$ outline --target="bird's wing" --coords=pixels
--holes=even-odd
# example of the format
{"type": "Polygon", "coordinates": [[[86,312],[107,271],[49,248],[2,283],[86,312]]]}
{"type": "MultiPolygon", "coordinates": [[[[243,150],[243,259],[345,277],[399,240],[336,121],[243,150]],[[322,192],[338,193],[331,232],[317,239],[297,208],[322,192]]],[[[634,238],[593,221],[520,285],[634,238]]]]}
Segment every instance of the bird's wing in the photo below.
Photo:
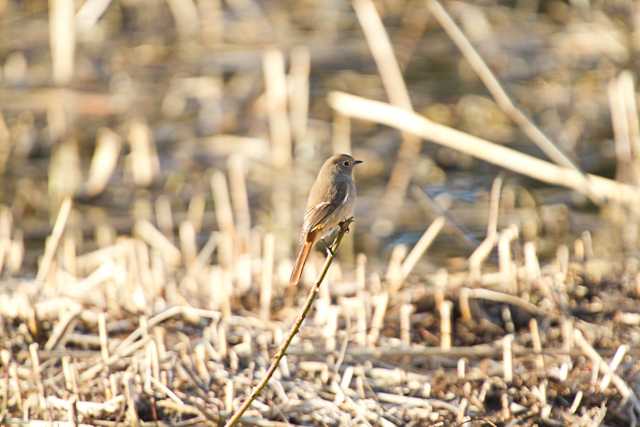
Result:
{"type": "Polygon", "coordinates": [[[328,217],[336,211],[347,199],[349,195],[349,183],[339,181],[332,185],[323,201],[307,209],[304,216],[304,224],[303,231],[306,233],[315,229],[319,226],[322,226],[328,217]]]}

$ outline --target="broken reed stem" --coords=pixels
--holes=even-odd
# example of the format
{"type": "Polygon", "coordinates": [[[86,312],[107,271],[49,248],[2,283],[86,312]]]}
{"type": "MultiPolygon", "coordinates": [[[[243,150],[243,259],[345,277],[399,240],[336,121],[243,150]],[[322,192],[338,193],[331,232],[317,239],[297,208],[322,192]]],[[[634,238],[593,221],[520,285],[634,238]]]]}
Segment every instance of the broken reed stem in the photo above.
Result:
{"type": "Polygon", "coordinates": [[[49,16],[50,28],[49,32],[52,61],[53,77],[54,82],[59,85],[65,85],[69,83],[73,77],[74,71],[75,37],[74,0],[49,0],[49,16]]]}
{"type": "Polygon", "coordinates": [[[344,236],[348,231],[353,218],[349,218],[341,223],[339,231],[331,247],[331,251],[327,258],[319,276],[314,285],[309,292],[305,303],[289,333],[274,356],[268,370],[260,381],[258,385],[254,388],[249,396],[225,424],[225,427],[233,427],[239,422],[242,416],[268,383],[278,367],[288,348],[291,342],[299,330],[319,292],[321,283],[322,283],[332,263],[336,253],[344,236]]]}
{"type": "Polygon", "coordinates": [[[291,131],[297,148],[304,143],[307,132],[309,101],[309,80],[311,61],[309,49],[305,46],[295,47],[291,52],[290,59],[291,62],[289,78],[290,88],[289,97],[291,131]]]}
{"type": "Polygon", "coordinates": [[[273,286],[274,254],[275,240],[273,234],[267,234],[264,238],[262,268],[262,277],[260,291],[260,315],[262,319],[269,320],[273,286]]]}
{"type": "Polygon", "coordinates": [[[472,277],[476,278],[480,278],[482,264],[491,252],[497,241],[497,232],[501,192],[503,179],[500,175],[493,180],[490,196],[490,202],[486,237],[482,243],[477,247],[469,258],[469,264],[472,277]]]}
{"type": "Polygon", "coordinates": [[[285,69],[285,58],[281,51],[274,49],[270,49],[263,55],[263,70],[265,82],[265,95],[268,113],[270,136],[272,147],[272,158],[273,164],[276,169],[287,168],[291,165],[291,133],[287,110],[287,87],[285,69]]]}
{"type": "Polygon", "coordinates": [[[551,160],[562,167],[578,170],[577,166],[543,133],[516,107],[495,76],[460,28],[437,0],[431,0],[427,2],[427,6],[433,15],[469,63],[471,67],[482,81],[498,105],[521,129],[551,160]]]}
{"type": "Polygon", "coordinates": [[[59,244],[71,211],[72,203],[71,198],[66,198],[61,205],[57,218],[50,237],[46,241],[44,254],[36,278],[36,282],[43,282],[48,275],[55,253],[59,244]]]}
{"type": "Polygon", "coordinates": [[[618,390],[625,401],[630,401],[631,404],[636,411],[640,411],[640,401],[631,387],[626,382],[626,381],[613,372],[607,363],[602,358],[595,348],[587,341],[579,329],[573,329],[573,335],[574,341],[581,351],[591,359],[594,367],[598,365],[605,375],[609,375],[614,385],[618,390]]]}
{"type": "Polygon", "coordinates": [[[229,167],[229,177],[231,202],[236,220],[235,224],[239,232],[242,233],[244,238],[248,238],[248,234],[251,228],[251,221],[248,194],[246,184],[246,175],[245,158],[240,155],[232,155],[229,159],[228,163],[229,167]]]}
{"type": "Polygon", "coordinates": [[[331,92],[328,101],[332,108],[345,115],[382,124],[413,133],[431,141],[488,162],[547,183],[570,188],[583,194],[629,204],[639,203],[640,192],[634,187],[592,174],[587,174],[588,190],[584,185],[583,175],[578,171],[560,166],[491,142],[434,122],[418,114],[401,109],[380,101],[375,101],[341,92],[331,92]]]}
{"type": "Polygon", "coordinates": [[[404,281],[412,271],[417,263],[438,235],[445,223],[445,217],[437,217],[423,234],[419,240],[412,249],[405,259],[400,268],[401,276],[401,280],[404,281]]]}

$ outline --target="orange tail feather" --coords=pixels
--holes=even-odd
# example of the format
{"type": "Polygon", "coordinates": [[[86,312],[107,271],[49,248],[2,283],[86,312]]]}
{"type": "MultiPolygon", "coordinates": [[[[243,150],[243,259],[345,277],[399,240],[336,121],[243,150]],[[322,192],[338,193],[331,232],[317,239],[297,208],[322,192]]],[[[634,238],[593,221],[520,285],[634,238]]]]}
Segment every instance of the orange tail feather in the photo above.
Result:
{"type": "Polygon", "coordinates": [[[299,250],[290,279],[289,284],[291,286],[296,286],[299,282],[305,265],[314,243],[315,243],[315,233],[308,233],[305,239],[303,244],[299,250]]]}

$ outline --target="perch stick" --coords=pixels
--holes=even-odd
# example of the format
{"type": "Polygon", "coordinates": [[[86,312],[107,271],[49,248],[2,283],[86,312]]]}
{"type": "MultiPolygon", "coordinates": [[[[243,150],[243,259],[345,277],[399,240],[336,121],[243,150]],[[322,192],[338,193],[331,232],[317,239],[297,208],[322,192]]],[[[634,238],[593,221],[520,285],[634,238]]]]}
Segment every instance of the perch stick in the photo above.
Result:
{"type": "Polygon", "coordinates": [[[244,413],[261,392],[267,384],[282,360],[292,340],[299,330],[320,290],[320,286],[324,279],[333,261],[336,252],[340,244],[345,233],[349,231],[349,227],[354,218],[350,218],[340,223],[340,229],[331,247],[331,251],[326,260],[319,277],[310,291],[308,295],[305,303],[288,335],[285,339],[276,353],[267,372],[256,387],[254,388],[249,396],[225,424],[225,427],[233,427],[238,423],[244,413]]]}
{"type": "Polygon", "coordinates": [[[583,175],[578,171],[560,166],[491,142],[431,121],[421,115],[401,109],[380,101],[375,101],[341,92],[332,92],[329,96],[329,104],[340,113],[356,118],[383,124],[410,132],[441,145],[445,146],[499,166],[550,184],[567,187],[584,194],[588,194],[600,198],[607,198],[614,201],[632,204],[640,201],[640,192],[634,187],[592,174],[587,174],[588,189],[583,184],[583,175]]]}

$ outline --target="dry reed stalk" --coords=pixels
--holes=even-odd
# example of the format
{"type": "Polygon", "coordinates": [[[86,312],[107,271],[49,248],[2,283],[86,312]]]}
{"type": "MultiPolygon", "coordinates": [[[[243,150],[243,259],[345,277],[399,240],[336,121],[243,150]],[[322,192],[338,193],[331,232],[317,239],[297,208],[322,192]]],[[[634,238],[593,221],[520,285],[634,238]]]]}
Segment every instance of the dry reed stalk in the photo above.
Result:
{"type": "Polygon", "coordinates": [[[514,305],[536,316],[555,317],[554,315],[515,295],[482,288],[476,288],[472,289],[469,289],[469,298],[473,298],[484,299],[501,303],[514,305]]]}
{"type": "Polygon", "coordinates": [[[224,174],[220,171],[217,170],[213,172],[211,179],[211,187],[215,208],[216,219],[220,230],[231,237],[235,236],[235,227],[232,207],[231,206],[230,196],[226,178],[224,174]]]}
{"type": "Polygon", "coordinates": [[[224,13],[221,0],[198,0],[197,5],[198,7],[200,35],[204,44],[208,46],[216,46],[223,42],[223,38],[225,27],[224,13]]]}
{"type": "Polygon", "coordinates": [[[466,370],[467,360],[464,358],[459,358],[457,364],[456,369],[458,378],[461,379],[465,379],[466,375],[466,370]]]}
{"type": "MultiPolygon", "coordinates": [[[[151,247],[159,251],[168,267],[175,268],[181,263],[181,252],[167,237],[149,222],[144,220],[136,222],[134,229],[134,234],[138,236],[151,247]]],[[[148,267],[148,263],[142,263],[141,267],[147,271],[148,267]]]]}
{"type": "Polygon", "coordinates": [[[186,40],[190,39],[199,32],[199,26],[200,22],[198,14],[198,10],[193,0],[166,0],[176,23],[177,32],[181,39],[186,40]]]}
{"type": "Polygon", "coordinates": [[[400,308],[400,338],[402,343],[407,346],[411,345],[411,316],[415,309],[415,307],[411,304],[403,304],[400,308]]]}
{"type": "Polygon", "coordinates": [[[29,346],[29,354],[31,362],[31,366],[32,370],[31,375],[32,380],[35,382],[38,393],[38,402],[40,409],[46,409],[45,388],[42,380],[42,376],[40,360],[38,354],[38,350],[39,346],[38,343],[34,343],[29,346]]]}
{"type": "Polygon", "coordinates": [[[285,61],[283,53],[278,50],[271,49],[266,52],[263,57],[263,68],[265,83],[265,92],[269,119],[270,135],[272,146],[272,157],[274,167],[279,170],[289,170],[291,163],[291,133],[287,111],[287,89],[285,69],[285,61]]]}
{"type": "Polygon", "coordinates": [[[537,280],[541,277],[541,271],[538,259],[536,250],[536,246],[534,242],[525,242],[523,249],[524,253],[525,261],[525,266],[526,278],[529,283],[533,282],[537,280]]]}
{"type": "Polygon", "coordinates": [[[122,146],[122,141],[119,135],[107,128],[102,128],[98,130],[95,149],[91,161],[88,177],[84,189],[87,195],[92,196],[96,196],[104,191],[116,167],[119,156],[122,146]]]}
{"type": "Polygon", "coordinates": [[[80,157],[78,141],[74,138],[68,137],[53,146],[51,158],[49,162],[48,177],[48,189],[50,196],[50,205],[53,210],[57,210],[61,201],[65,197],[74,195],[81,188],[82,182],[82,173],[80,165],[80,157]]]}
{"type": "MultiPolygon", "coordinates": [[[[569,409],[569,413],[573,414],[577,411],[579,407],[583,397],[583,393],[582,391],[578,391],[575,396],[573,401],[569,409]]],[[[599,422],[598,425],[600,425],[599,422]]]]}
{"type": "Polygon", "coordinates": [[[436,19],[467,60],[472,68],[487,88],[498,105],[545,154],[550,159],[558,165],[570,169],[578,170],[577,166],[541,131],[534,124],[529,118],[516,107],[486,63],[475,49],[463,32],[447,12],[437,0],[429,0],[426,5],[436,19]]]}
{"type": "Polygon", "coordinates": [[[611,380],[611,376],[616,370],[619,366],[623,359],[626,353],[629,349],[629,345],[620,345],[616,351],[608,366],[609,372],[605,373],[602,378],[600,384],[600,390],[604,391],[608,386],[611,380]]]}
{"type": "Polygon", "coordinates": [[[477,247],[469,258],[469,267],[472,277],[477,280],[481,275],[481,269],[482,265],[491,252],[497,241],[497,232],[501,193],[503,180],[502,176],[498,176],[493,181],[490,194],[490,202],[487,227],[486,236],[482,243],[477,247]]]}
{"type": "Polygon", "coordinates": [[[0,110],[0,173],[4,175],[6,168],[7,162],[10,156],[11,152],[11,141],[10,137],[11,135],[5,121],[4,116],[0,110]]]}
{"type": "Polygon", "coordinates": [[[185,267],[190,268],[196,260],[198,254],[197,251],[196,232],[192,223],[189,220],[181,222],[179,229],[180,250],[185,267]]]}
{"type": "Polygon", "coordinates": [[[610,376],[614,385],[618,390],[625,401],[629,401],[632,405],[636,412],[640,412],[640,402],[634,392],[623,379],[613,372],[599,354],[584,337],[582,333],[579,329],[575,328],[573,331],[573,337],[576,345],[580,348],[583,353],[591,359],[594,366],[598,366],[605,374],[610,376]]]}
{"type": "Polygon", "coordinates": [[[271,49],[263,54],[263,70],[265,82],[265,92],[269,124],[271,144],[271,158],[273,167],[272,184],[272,199],[274,223],[277,238],[284,243],[277,246],[277,258],[288,258],[290,247],[289,243],[292,235],[292,220],[291,216],[292,198],[290,183],[287,178],[292,166],[292,151],[291,132],[287,109],[287,86],[285,70],[285,59],[283,54],[280,50],[271,49]]]}
{"type": "Polygon", "coordinates": [[[77,252],[76,237],[67,234],[63,239],[62,245],[61,256],[62,260],[61,264],[65,271],[75,278],[78,274],[77,265],[77,252]]]}
{"type": "Polygon", "coordinates": [[[309,49],[305,46],[300,46],[292,49],[290,57],[289,92],[290,118],[291,130],[296,144],[299,148],[305,141],[307,133],[307,129],[309,102],[309,79],[311,63],[311,59],[309,49]]]}
{"type": "Polygon", "coordinates": [[[53,78],[54,82],[59,85],[66,85],[72,80],[74,72],[75,38],[74,0],[49,0],[49,33],[52,62],[53,78]]]}
{"type": "MultiPolygon", "coordinates": [[[[372,0],[354,0],[353,6],[380,74],[385,91],[391,104],[411,112],[413,107],[401,70],[394,53],[393,47],[380,17],[372,0]]],[[[385,204],[390,207],[399,205],[404,199],[412,174],[414,163],[420,152],[421,144],[420,138],[413,134],[402,132],[403,142],[399,150],[397,161],[394,166],[385,193],[385,204]]]]}
{"type": "Polygon", "coordinates": [[[98,321],[98,327],[100,343],[100,347],[102,359],[103,363],[108,363],[109,357],[109,353],[108,336],[106,322],[106,314],[103,312],[99,314],[98,321]]]}
{"type": "Polygon", "coordinates": [[[403,261],[400,270],[401,281],[404,282],[414,268],[417,263],[438,235],[445,223],[445,217],[437,217],[425,231],[421,237],[403,261]]]}
{"type": "Polygon", "coordinates": [[[623,71],[619,76],[609,83],[609,97],[615,141],[616,153],[618,161],[616,175],[618,179],[631,184],[636,184],[640,182],[640,128],[633,77],[629,71],[623,71]]]}
{"type": "Polygon", "coordinates": [[[195,260],[189,268],[187,275],[190,276],[198,276],[202,271],[205,267],[220,241],[220,234],[217,232],[213,232],[199,253],[195,260]]]}
{"type": "Polygon", "coordinates": [[[449,283],[449,276],[448,271],[444,268],[440,268],[433,277],[433,281],[434,293],[433,291],[434,304],[437,310],[440,310],[441,304],[445,301],[446,289],[449,283]]]}
{"type": "Polygon", "coordinates": [[[11,380],[13,387],[12,387],[15,391],[16,400],[18,408],[22,410],[24,408],[23,393],[21,385],[19,375],[18,377],[17,367],[15,363],[10,363],[9,368],[9,376],[11,380]]]}
{"type": "Polygon", "coordinates": [[[358,304],[356,306],[356,333],[355,340],[358,345],[363,346],[367,346],[367,311],[368,301],[359,296],[357,300],[358,304]]]}
{"type": "Polygon", "coordinates": [[[24,258],[25,252],[24,238],[21,230],[14,230],[14,237],[12,241],[6,261],[8,270],[10,274],[14,275],[21,271],[24,258]]]}
{"type": "Polygon", "coordinates": [[[174,220],[172,211],[170,198],[166,195],[159,195],[156,200],[155,205],[156,222],[160,230],[169,240],[173,240],[174,220]]]}
{"type": "Polygon", "coordinates": [[[262,270],[260,293],[260,315],[262,319],[269,320],[270,316],[273,287],[274,250],[275,246],[275,239],[272,233],[264,236],[263,251],[263,257],[261,266],[262,270]]]}
{"type": "Polygon", "coordinates": [[[23,419],[14,419],[8,418],[4,420],[8,425],[17,425],[25,427],[95,427],[95,424],[90,424],[80,423],[73,421],[58,421],[31,419],[27,421],[23,419]]]}
{"type": "Polygon", "coordinates": [[[498,242],[499,264],[500,273],[502,277],[503,287],[513,294],[518,294],[517,283],[517,267],[511,257],[511,242],[518,238],[518,228],[514,225],[501,232],[498,242]]]}
{"type": "Polygon", "coordinates": [[[47,107],[47,125],[48,135],[51,141],[57,141],[64,138],[69,130],[69,121],[64,103],[61,103],[59,99],[51,99],[49,104],[47,107]]]}
{"type": "Polygon", "coordinates": [[[86,0],[80,7],[75,17],[75,20],[78,32],[88,32],[97,22],[107,9],[112,0],[86,0]]]}
{"type": "Polygon", "coordinates": [[[615,149],[617,163],[616,164],[616,179],[621,182],[632,183],[637,182],[639,177],[634,175],[634,171],[632,168],[632,162],[633,156],[630,137],[628,116],[627,114],[625,100],[621,90],[620,80],[616,77],[608,84],[608,92],[611,115],[614,133],[615,149]]]}
{"type": "Polygon", "coordinates": [[[470,324],[473,320],[472,312],[469,300],[469,289],[465,287],[460,290],[459,297],[459,307],[461,315],[463,322],[470,324]]]}
{"type": "Polygon", "coordinates": [[[398,292],[402,284],[402,263],[407,253],[407,247],[403,244],[394,246],[390,258],[385,277],[389,284],[389,290],[394,294],[398,292]]]}
{"type": "Polygon", "coordinates": [[[289,333],[274,356],[268,370],[258,384],[253,389],[251,393],[245,400],[238,410],[226,421],[225,427],[233,427],[240,421],[243,414],[268,383],[271,378],[280,364],[292,340],[299,330],[319,292],[320,287],[333,261],[336,252],[344,235],[348,231],[353,218],[351,218],[340,224],[340,229],[331,246],[331,251],[327,257],[324,265],[319,277],[312,288],[311,288],[306,301],[289,333]]]}
{"type": "Polygon", "coordinates": [[[513,381],[513,356],[512,345],[514,338],[513,334],[508,334],[502,339],[503,349],[503,378],[505,382],[510,383],[513,381]]]}
{"type": "Polygon", "coordinates": [[[251,219],[248,195],[246,185],[246,175],[245,158],[240,155],[232,155],[229,159],[228,163],[231,200],[235,216],[235,224],[239,233],[243,236],[244,239],[248,239],[251,226],[251,219]]]}
{"type": "Polygon", "coordinates": [[[451,318],[453,305],[451,301],[444,300],[439,306],[440,324],[440,331],[441,335],[440,348],[445,351],[451,350],[452,344],[452,331],[451,318]]]}
{"type": "Polygon", "coordinates": [[[54,350],[62,345],[64,348],[64,342],[65,336],[72,332],[75,325],[76,320],[80,314],[81,311],[78,307],[65,313],[61,314],[59,320],[54,327],[44,348],[48,351],[54,350]]]}
{"type": "Polygon", "coordinates": [[[130,125],[128,136],[128,140],[131,151],[129,157],[129,170],[132,175],[135,184],[142,187],[146,187],[150,185],[158,174],[160,169],[159,157],[153,140],[151,131],[146,123],[140,120],[134,120],[130,125]]]}
{"type": "Polygon", "coordinates": [[[542,345],[537,320],[534,318],[532,318],[529,323],[529,327],[531,336],[533,351],[538,354],[535,360],[536,367],[543,370],[545,366],[544,359],[542,352],[542,345]]]}
{"type": "Polygon", "coordinates": [[[206,204],[205,196],[201,193],[197,193],[190,199],[187,211],[187,216],[188,220],[193,226],[196,232],[201,230],[202,226],[203,220],[206,204]]]}
{"type": "Polygon", "coordinates": [[[625,102],[627,117],[629,137],[632,154],[632,170],[640,180],[640,122],[638,118],[638,111],[635,86],[633,75],[630,71],[624,70],[619,77],[619,84],[621,92],[625,102]]]}
{"type": "Polygon", "coordinates": [[[375,347],[377,343],[380,333],[384,324],[384,320],[389,300],[389,294],[385,292],[381,294],[374,297],[374,310],[371,321],[371,325],[370,330],[368,336],[368,343],[369,347],[375,347]]]}
{"type": "Polygon", "coordinates": [[[2,273],[6,260],[8,257],[11,250],[12,244],[11,238],[12,218],[10,210],[7,208],[3,207],[0,211],[0,273],[2,273]]]}
{"type": "Polygon", "coordinates": [[[93,417],[97,418],[116,413],[120,410],[125,401],[125,396],[119,395],[105,402],[81,401],[77,401],[73,402],[70,400],[61,399],[55,396],[47,396],[47,402],[52,408],[66,410],[70,410],[71,406],[74,406],[76,411],[80,414],[86,417],[93,417]]]}
{"type": "Polygon", "coordinates": [[[337,113],[333,113],[332,138],[331,137],[332,144],[332,150],[334,154],[345,153],[352,153],[351,144],[351,123],[350,118],[337,113]]]}
{"type": "Polygon", "coordinates": [[[65,229],[72,207],[72,202],[70,198],[66,198],[61,205],[51,234],[46,240],[44,252],[36,277],[36,281],[42,283],[45,281],[49,274],[54,257],[65,229]]]}
{"type": "Polygon", "coordinates": [[[580,193],[623,203],[636,204],[640,198],[640,192],[634,187],[595,175],[587,174],[588,189],[584,188],[582,174],[578,171],[562,167],[556,165],[448,127],[433,122],[419,115],[382,102],[370,100],[340,92],[332,92],[329,96],[329,102],[332,108],[348,116],[383,124],[410,132],[429,140],[488,162],[547,183],[570,188],[580,193]]]}

